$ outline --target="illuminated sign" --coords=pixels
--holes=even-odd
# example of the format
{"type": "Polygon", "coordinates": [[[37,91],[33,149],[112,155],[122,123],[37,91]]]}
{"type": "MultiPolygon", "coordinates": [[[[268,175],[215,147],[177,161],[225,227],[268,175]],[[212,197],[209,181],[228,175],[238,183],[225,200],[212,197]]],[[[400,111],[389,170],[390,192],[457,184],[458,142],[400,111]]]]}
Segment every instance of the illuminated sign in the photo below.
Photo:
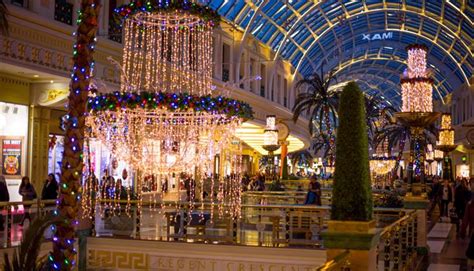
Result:
{"type": "Polygon", "coordinates": [[[366,34],[362,34],[362,40],[372,41],[377,40],[381,40],[392,39],[393,37],[393,32],[382,32],[384,33],[366,34]]]}

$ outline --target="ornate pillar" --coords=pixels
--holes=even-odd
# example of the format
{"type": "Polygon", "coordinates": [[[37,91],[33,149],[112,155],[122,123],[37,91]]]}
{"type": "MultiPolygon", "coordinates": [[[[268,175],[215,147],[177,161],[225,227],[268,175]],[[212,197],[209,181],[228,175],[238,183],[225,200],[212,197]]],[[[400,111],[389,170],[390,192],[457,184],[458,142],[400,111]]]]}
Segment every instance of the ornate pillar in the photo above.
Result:
{"type": "Polygon", "coordinates": [[[289,141],[284,141],[280,143],[281,147],[281,153],[280,160],[281,162],[280,171],[279,175],[282,180],[283,177],[284,167],[287,167],[286,162],[286,155],[287,157],[289,141]]]}
{"type": "Polygon", "coordinates": [[[31,152],[29,164],[30,164],[30,170],[29,175],[32,183],[33,183],[38,194],[40,194],[43,182],[46,178],[48,173],[49,133],[49,126],[51,110],[44,107],[32,106],[30,112],[30,121],[31,125],[30,132],[30,152],[31,152]]]}

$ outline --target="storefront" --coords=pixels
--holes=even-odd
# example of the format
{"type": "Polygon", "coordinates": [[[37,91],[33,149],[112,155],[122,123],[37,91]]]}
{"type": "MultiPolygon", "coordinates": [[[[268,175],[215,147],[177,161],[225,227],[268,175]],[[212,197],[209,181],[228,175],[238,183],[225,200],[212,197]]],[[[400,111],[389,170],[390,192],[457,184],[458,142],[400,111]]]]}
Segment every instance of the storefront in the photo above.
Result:
{"type": "MultiPolygon", "coordinates": [[[[128,166],[124,162],[118,161],[113,157],[110,151],[103,146],[98,141],[91,139],[93,140],[86,140],[84,148],[85,159],[84,176],[89,176],[89,163],[95,176],[100,179],[105,175],[112,176],[116,180],[121,179],[123,186],[128,187],[133,186],[133,180],[134,178],[133,173],[128,166]]],[[[49,134],[49,141],[48,170],[49,173],[54,173],[57,179],[59,179],[61,172],[61,165],[64,148],[64,135],[49,134]]]]}
{"type": "Polygon", "coordinates": [[[28,106],[4,102],[0,102],[0,134],[1,166],[2,166],[1,173],[6,179],[10,197],[10,201],[21,201],[21,197],[18,193],[19,186],[21,182],[21,178],[27,174],[27,157],[26,159],[28,140],[28,122],[29,110],[28,106]]]}

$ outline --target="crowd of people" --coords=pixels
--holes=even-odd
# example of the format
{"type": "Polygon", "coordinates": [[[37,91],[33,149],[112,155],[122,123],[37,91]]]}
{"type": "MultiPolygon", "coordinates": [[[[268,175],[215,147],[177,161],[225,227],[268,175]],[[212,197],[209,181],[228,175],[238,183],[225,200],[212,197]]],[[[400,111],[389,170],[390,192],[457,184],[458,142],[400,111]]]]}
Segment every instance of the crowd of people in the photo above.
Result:
{"type": "Polygon", "coordinates": [[[439,220],[448,219],[453,223],[456,224],[456,229],[457,233],[462,234],[461,229],[467,227],[470,220],[474,220],[474,216],[470,217],[466,215],[466,209],[470,207],[471,199],[474,199],[474,178],[469,179],[457,177],[454,182],[450,183],[449,180],[442,180],[437,176],[432,177],[431,190],[429,194],[431,205],[428,214],[433,217],[433,212],[437,206],[438,207],[440,216],[439,220]]]}
{"type": "MultiPolygon", "coordinates": [[[[18,192],[18,194],[22,197],[22,201],[26,203],[23,204],[23,215],[20,221],[19,225],[23,226],[26,220],[28,220],[30,224],[32,219],[30,212],[31,205],[31,201],[36,200],[37,198],[37,194],[35,188],[31,182],[28,176],[22,177],[18,192]]],[[[41,199],[44,200],[48,200],[57,199],[59,191],[59,186],[54,174],[49,174],[44,182],[42,190],[41,199]]],[[[10,202],[10,196],[7,185],[5,177],[2,175],[0,175],[0,202],[10,202]]],[[[0,230],[4,231],[4,220],[3,215],[0,214],[0,230]]]]}

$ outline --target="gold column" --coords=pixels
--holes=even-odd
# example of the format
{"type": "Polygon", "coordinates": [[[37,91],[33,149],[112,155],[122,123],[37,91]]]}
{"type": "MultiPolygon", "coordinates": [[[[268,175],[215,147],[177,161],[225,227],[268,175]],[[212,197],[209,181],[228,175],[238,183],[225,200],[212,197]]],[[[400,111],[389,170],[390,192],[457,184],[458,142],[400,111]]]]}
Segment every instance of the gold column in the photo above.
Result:
{"type": "Polygon", "coordinates": [[[282,141],[281,144],[281,152],[280,163],[281,163],[279,176],[280,176],[281,179],[283,176],[283,170],[285,159],[286,155],[287,157],[288,150],[288,146],[289,142],[287,141],[282,141]]]}
{"type": "Polygon", "coordinates": [[[42,185],[48,174],[48,160],[49,132],[50,130],[49,125],[49,121],[51,117],[51,109],[43,107],[30,106],[30,114],[29,147],[29,176],[32,183],[34,185],[38,195],[41,194],[42,185]]]}

